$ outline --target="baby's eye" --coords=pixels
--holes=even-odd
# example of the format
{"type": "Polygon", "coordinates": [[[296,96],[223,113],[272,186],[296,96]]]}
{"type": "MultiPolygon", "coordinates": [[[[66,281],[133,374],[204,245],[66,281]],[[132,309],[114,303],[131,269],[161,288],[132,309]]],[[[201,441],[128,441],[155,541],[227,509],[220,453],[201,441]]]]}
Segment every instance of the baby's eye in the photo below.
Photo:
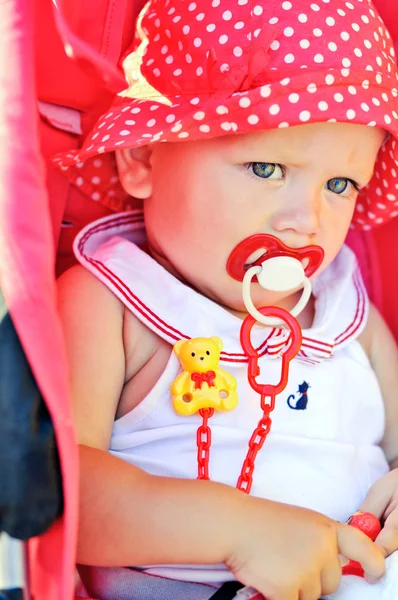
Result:
{"type": "Polygon", "coordinates": [[[359,191],[359,186],[353,181],[347,178],[334,178],[327,181],[326,186],[332,192],[337,194],[341,194],[347,190],[350,185],[357,191],[359,191]]]}
{"type": "Polygon", "coordinates": [[[284,175],[284,170],[282,165],[274,163],[257,162],[253,162],[248,164],[248,168],[258,177],[265,179],[283,179],[284,175]]]}

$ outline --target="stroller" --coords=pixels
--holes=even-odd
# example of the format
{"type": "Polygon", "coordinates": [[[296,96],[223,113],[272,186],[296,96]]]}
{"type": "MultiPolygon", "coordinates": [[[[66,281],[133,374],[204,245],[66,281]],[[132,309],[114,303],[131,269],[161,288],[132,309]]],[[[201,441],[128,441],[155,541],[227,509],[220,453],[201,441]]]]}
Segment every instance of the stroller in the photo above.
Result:
{"type": "MultiPolygon", "coordinates": [[[[75,552],[77,525],[77,454],[69,402],[67,365],[55,298],[55,277],[73,264],[72,241],[80,229],[94,219],[111,214],[115,207],[100,204],[69,183],[51,163],[53,154],[78,147],[98,116],[107,108],[114,93],[125,88],[124,78],[117,66],[133,36],[134,17],[144,4],[144,0],[33,0],[4,0],[0,4],[0,55],[3,67],[0,71],[0,130],[5,150],[0,157],[0,387],[0,530],[23,540],[24,592],[17,590],[23,585],[3,583],[0,563],[0,598],[34,598],[38,600],[71,600],[75,593],[75,552]],[[14,426],[18,414],[18,429],[14,426]]],[[[350,234],[348,242],[357,254],[370,297],[382,313],[398,340],[398,316],[395,306],[398,290],[397,268],[393,253],[398,225],[397,220],[371,232],[350,234]]],[[[392,34],[398,42],[398,6],[395,0],[373,0],[392,34]]],[[[3,535],[0,539],[0,561],[9,558],[7,549],[20,551],[20,547],[3,535]]]]}

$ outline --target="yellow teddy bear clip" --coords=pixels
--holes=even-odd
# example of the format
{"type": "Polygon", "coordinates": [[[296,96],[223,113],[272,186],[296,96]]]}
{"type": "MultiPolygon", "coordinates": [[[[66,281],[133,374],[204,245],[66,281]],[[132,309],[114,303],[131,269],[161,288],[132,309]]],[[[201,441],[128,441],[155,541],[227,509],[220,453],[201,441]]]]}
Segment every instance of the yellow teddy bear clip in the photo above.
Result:
{"type": "Polygon", "coordinates": [[[195,338],[188,340],[180,340],[174,346],[174,351],[179,358],[183,371],[173,382],[170,389],[174,408],[178,414],[188,416],[201,410],[211,408],[221,411],[228,411],[233,409],[237,406],[238,400],[236,379],[229,373],[218,367],[223,343],[221,339],[217,337],[209,338],[195,338]]]}

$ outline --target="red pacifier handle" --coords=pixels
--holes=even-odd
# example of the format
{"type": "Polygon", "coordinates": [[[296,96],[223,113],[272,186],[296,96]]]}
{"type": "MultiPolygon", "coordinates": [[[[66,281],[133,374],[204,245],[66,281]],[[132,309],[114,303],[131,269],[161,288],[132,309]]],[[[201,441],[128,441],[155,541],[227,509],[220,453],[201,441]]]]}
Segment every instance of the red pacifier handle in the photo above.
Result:
{"type": "MultiPolygon", "coordinates": [[[[347,524],[360,530],[368,536],[374,542],[381,530],[380,520],[372,513],[358,511],[351,516],[347,522],[347,524]]],[[[342,575],[354,575],[360,577],[364,577],[364,571],[360,563],[351,559],[348,564],[342,567],[342,575]]]]}
{"type": "Polygon", "coordinates": [[[253,326],[256,322],[255,318],[249,314],[245,319],[241,327],[240,336],[241,345],[248,360],[248,379],[252,388],[263,397],[275,395],[279,394],[286,387],[288,378],[288,370],[290,361],[296,356],[300,349],[302,340],[302,334],[300,326],[295,318],[287,310],[277,307],[263,307],[258,310],[265,316],[277,317],[287,325],[290,332],[290,343],[287,349],[282,355],[281,380],[275,385],[257,383],[255,379],[260,373],[258,364],[259,356],[258,352],[253,346],[251,342],[251,331],[253,326]]]}
{"type": "Polygon", "coordinates": [[[301,262],[306,259],[309,261],[305,269],[305,275],[309,278],[319,269],[324,257],[324,250],[319,246],[315,245],[311,245],[300,248],[292,248],[286,245],[276,237],[268,234],[256,234],[245,239],[236,246],[229,256],[227,263],[227,271],[230,276],[236,280],[242,281],[247,269],[247,261],[251,254],[260,248],[264,248],[266,252],[249,266],[251,267],[260,265],[266,260],[279,256],[286,256],[295,258],[301,262]]]}

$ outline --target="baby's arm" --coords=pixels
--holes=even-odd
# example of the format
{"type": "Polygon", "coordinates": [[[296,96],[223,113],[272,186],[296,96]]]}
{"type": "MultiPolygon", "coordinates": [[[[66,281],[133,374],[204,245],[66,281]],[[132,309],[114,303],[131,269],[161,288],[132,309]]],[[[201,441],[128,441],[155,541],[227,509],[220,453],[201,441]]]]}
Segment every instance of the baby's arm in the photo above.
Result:
{"type": "MultiPolygon", "coordinates": [[[[369,539],[359,532],[312,511],[246,496],[235,489],[212,482],[152,476],[108,453],[112,428],[120,396],[126,377],[123,338],[123,307],[110,291],[88,272],[77,266],[59,280],[59,306],[70,364],[70,376],[74,415],[80,454],[80,507],[78,561],[84,564],[111,566],[165,563],[189,563],[212,564],[225,562],[241,582],[254,586],[270,599],[289,600],[302,592],[303,599],[334,591],[340,578],[338,551],[350,558],[361,561],[366,571],[373,576],[379,576],[383,570],[382,556],[369,539]]],[[[130,351],[144,357],[148,349],[137,333],[137,341],[130,351]]]]}
{"type": "MultiPolygon", "coordinates": [[[[81,267],[76,267],[64,274],[58,282],[60,315],[63,323],[70,366],[70,378],[74,417],[80,451],[81,494],[80,499],[80,528],[78,558],[81,563],[107,565],[129,565],[156,562],[183,562],[187,560],[203,562],[205,553],[210,562],[222,561],[226,556],[230,528],[226,525],[232,516],[228,514],[228,506],[232,513],[242,500],[237,491],[222,488],[215,490],[208,486],[198,494],[207,499],[207,503],[198,501],[197,492],[200,483],[149,477],[145,472],[108,454],[113,423],[122,389],[125,382],[125,359],[123,339],[123,307],[117,298],[97,279],[81,267]],[[205,548],[213,510],[221,515],[217,537],[210,546],[205,548]],[[180,537],[187,538],[188,547],[180,537]]],[[[142,339],[137,339],[136,348],[144,358],[147,350],[142,339]]]]}
{"type": "Polygon", "coordinates": [[[365,331],[361,337],[361,341],[370,359],[370,361],[378,379],[384,402],[386,417],[386,424],[385,433],[383,438],[382,445],[391,468],[398,468],[398,352],[397,345],[390,331],[381,315],[372,304],[370,308],[368,322],[365,331]]]}
{"type": "Polygon", "coordinates": [[[398,351],[396,343],[386,324],[377,309],[371,305],[368,322],[361,341],[370,358],[371,363],[379,382],[385,406],[386,424],[382,445],[391,469],[390,473],[378,480],[370,490],[360,509],[373,513],[384,521],[384,527],[376,541],[387,555],[398,549],[398,410],[398,351]]]}

